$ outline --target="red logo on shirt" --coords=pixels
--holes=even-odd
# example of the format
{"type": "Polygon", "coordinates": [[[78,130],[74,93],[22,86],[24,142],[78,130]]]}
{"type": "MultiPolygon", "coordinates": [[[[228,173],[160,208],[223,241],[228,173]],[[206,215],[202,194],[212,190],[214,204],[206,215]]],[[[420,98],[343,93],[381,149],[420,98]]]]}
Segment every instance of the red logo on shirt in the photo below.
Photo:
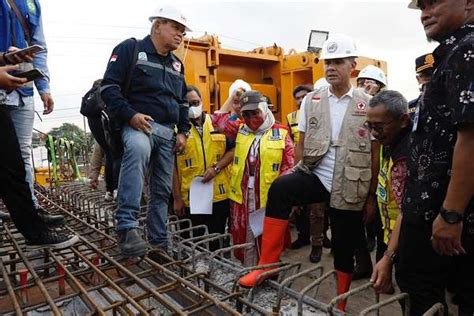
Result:
{"type": "Polygon", "coordinates": [[[118,59],[118,55],[112,55],[109,61],[110,62],[114,62],[118,59]]]}
{"type": "Polygon", "coordinates": [[[181,70],[181,63],[177,62],[174,62],[172,65],[174,69],[178,72],[182,71],[181,70]]]}
{"type": "Polygon", "coordinates": [[[316,101],[320,101],[320,99],[321,99],[319,95],[314,95],[312,98],[312,100],[316,101]]]}

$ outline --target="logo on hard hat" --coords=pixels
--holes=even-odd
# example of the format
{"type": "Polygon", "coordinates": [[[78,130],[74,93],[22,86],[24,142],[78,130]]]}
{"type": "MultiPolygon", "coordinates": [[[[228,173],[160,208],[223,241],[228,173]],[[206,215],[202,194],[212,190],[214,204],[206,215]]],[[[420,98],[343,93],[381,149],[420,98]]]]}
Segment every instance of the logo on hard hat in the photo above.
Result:
{"type": "Polygon", "coordinates": [[[182,21],[187,22],[187,20],[182,14],[180,17],[182,21]]]}
{"type": "Polygon", "coordinates": [[[330,43],[329,43],[327,47],[327,51],[330,53],[333,53],[337,51],[338,47],[336,42],[332,42],[330,43]]]}

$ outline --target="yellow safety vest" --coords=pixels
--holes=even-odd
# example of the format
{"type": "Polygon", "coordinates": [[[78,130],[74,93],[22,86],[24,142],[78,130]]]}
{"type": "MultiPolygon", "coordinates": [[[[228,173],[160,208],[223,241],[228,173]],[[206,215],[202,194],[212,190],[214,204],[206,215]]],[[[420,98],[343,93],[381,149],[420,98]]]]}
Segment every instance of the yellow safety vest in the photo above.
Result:
{"type": "MultiPolygon", "coordinates": [[[[203,127],[203,136],[201,137],[195,126],[192,126],[186,145],[185,149],[182,153],[177,155],[177,163],[178,173],[181,185],[181,193],[186,206],[189,207],[189,191],[192,180],[197,176],[202,176],[207,168],[216,164],[224,155],[226,148],[226,140],[225,135],[215,132],[209,115],[206,115],[203,127]]],[[[218,202],[228,198],[230,173],[228,168],[224,168],[214,179],[214,195],[213,202],[218,202]]]]}
{"type": "MultiPolygon", "coordinates": [[[[260,161],[259,176],[260,207],[265,207],[267,200],[267,194],[271,184],[280,174],[281,165],[285,143],[285,139],[288,133],[287,129],[275,127],[267,131],[262,137],[260,141],[259,152],[260,161]]],[[[243,193],[242,183],[247,157],[252,144],[256,138],[254,134],[248,132],[240,128],[236,140],[236,145],[232,169],[232,175],[230,187],[230,193],[229,198],[237,203],[242,204],[243,198],[243,193]]]]}
{"type": "Polygon", "coordinates": [[[384,233],[384,242],[388,244],[398,215],[400,212],[399,208],[392,191],[392,181],[391,176],[393,164],[392,159],[388,157],[384,158],[383,155],[383,147],[381,147],[380,154],[380,169],[378,177],[377,195],[377,199],[382,221],[384,233]]]}
{"type": "Polygon", "coordinates": [[[299,141],[299,132],[298,127],[300,116],[300,110],[298,110],[288,114],[287,117],[288,124],[291,130],[291,133],[295,147],[299,141]]]}

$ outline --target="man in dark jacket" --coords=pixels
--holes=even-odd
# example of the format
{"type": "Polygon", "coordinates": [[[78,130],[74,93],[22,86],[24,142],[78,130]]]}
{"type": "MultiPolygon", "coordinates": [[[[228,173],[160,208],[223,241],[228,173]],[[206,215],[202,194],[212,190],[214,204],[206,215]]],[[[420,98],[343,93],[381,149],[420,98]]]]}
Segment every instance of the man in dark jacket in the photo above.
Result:
{"type": "Polygon", "coordinates": [[[173,7],[161,7],[149,18],[152,23],[151,34],[138,42],[132,39],[122,42],[113,51],[102,84],[102,98],[119,122],[123,125],[122,136],[124,150],[118,187],[118,207],[116,214],[118,239],[120,250],[125,257],[143,256],[146,252],[147,245],[140,235],[138,217],[140,210],[140,200],[143,187],[143,178],[148,168],[149,182],[149,197],[146,224],[148,240],[153,249],[167,249],[166,223],[169,199],[171,191],[174,150],[178,152],[183,150],[190,127],[188,115],[188,104],[186,98],[186,87],[183,63],[171,52],[178,48],[187,29],[186,18],[173,7]],[[123,93],[129,71],[132,71],[130,84],[127,95],[123,93]],[[173,132],[176,126],[178,135],[173,132]]]}

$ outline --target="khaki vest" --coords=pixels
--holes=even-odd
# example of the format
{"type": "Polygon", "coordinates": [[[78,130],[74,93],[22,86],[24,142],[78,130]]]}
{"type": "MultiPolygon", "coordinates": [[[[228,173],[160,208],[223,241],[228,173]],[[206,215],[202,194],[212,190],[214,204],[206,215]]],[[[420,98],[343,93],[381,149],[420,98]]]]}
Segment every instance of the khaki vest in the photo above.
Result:
{"type": "Polygon", "coordinates": [[[288,124],[291,130],[291,135],[293,139],[294,145],[296,147],[299,140],[299,134],[298,125],[300,117],[300,110],[298,110],[288,114],[287,117],[288,124]]]}
{"type": "MultiPolygon", "coordinates": [[[[185,149],[183,153],[177,155],[177,165],[181,186],[181,194],[186,206],[189,207],[189,191],[192,180],[197,176],[202,176],[207,168],[216,164],[224,155],[226,148],[226,140],[225,135],[214,132],[210,117],[206,114],[203,126],[203,134],[202,139],[194,124],[190,131],[190,135],[187,141],[185,149]]],[[[224,168],[220,173],[215,176],[214,181],[214,186],[213,203],[228,199],[229,187],[230,172],[228,168],[224,168]]]]}
{"type": "Polygon", "coordinates": [[[309,93],[306,98],[305,110],[306,128],[303,157],[300,168],[308,172],[316,167],[327,152],[330,146],[336,147],[336,154],[332,185],[330,204],[333,208],[345,210],[361,210],[368,194],[371,176],[371,146],[370,133],[363,125],[366,120],[366,112],[370,98],[370,96],[356,89],[353,90],[353,95],[345,114],[338,140],[331,141],[331,122],[327,88],[322,91],[309,93]]]}
{"type": "MultiPolygon", "coordinates": [[[[259,154],[260,160],[259,179],[260,207],[262,208],[266,206],[268,191],[272,183],[280,174],[282,158],[285,147],[285,141],[288,131],[283,128],[273,127],[266,132],[260,139],[259,154]]],[[[247,157],[252,144],[255,139],[255,135],[247,132],[241,128],[237,136],[232,169],[232,175],[230,187],[230,193],[229,198],[237,203],[242,204],[243,200],[243,194],[242,183],[247,157]]]]}

